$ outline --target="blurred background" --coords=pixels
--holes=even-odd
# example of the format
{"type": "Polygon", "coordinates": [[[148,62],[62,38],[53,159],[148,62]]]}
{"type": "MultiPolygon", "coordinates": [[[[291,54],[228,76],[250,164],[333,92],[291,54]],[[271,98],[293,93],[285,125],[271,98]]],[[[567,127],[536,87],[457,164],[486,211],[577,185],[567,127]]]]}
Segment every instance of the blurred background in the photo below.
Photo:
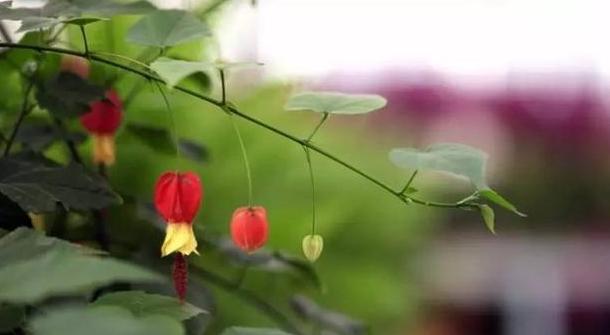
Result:
{"type": "MultiPolygon", "coordinates": [[[[461,142],[488,152],[489,184],[529,215],[526,219],[498,210],[496,224],[497,236],[490,234],[476,213],[407,206],[341,167],[318,156],[313,157],[318,192],[319,228],[325,239],[325,253],[315,265],[323,285],[322,291],[297,287],[323,305],[362,321],[377,335],[610,335],[610,106],[607,94],[610,75],[610,53],[605,32],[610,31],[609,2],[586,0],[255,0],[251,1],[220,1],[209,21],[217,38],[170,51],[172,56],[188,59],[216,59],[265,62],[265,66],[232,72],[229,81],[229,96],[241,109],[304,138],[319,119],[307,113],[283,112],[283,106],[290,93],[306,89],[381,94],[389,100],[386,109],[366,116],[332,118],[316,136],[316,143],[397,188],[410,176],[388,162],[387,153],[393,147],[423,147],[436,142],[461,142]]],[[[272,229],[269,247],[300,254],[300,242],[310,225],[310,187],[302,149],[264,130],[242,124],[253,169],[255,200],[268,207],[272,229]]],[[[229,213],[246,200],[246,182],[237,141],[224,114],[183,95],[171,94],[180,134],[206,146],[210,158],[203,165],[181,161],[182,167],[199,171],[206,186],[206,199],[199,219],[198,234],[226,236],[229,213]]],[[[170,166],[171,155],[160,156],[124,131],[119,136],[118,163],[110,172],[112,182],[121,192],[143,198],[149,196],[156,176],[170,166]]],[[[269,322],[228,295],[220,293],[212,304],[220,316],[209,323],[210,334],[230,324],[264,324],[269,322]]],[[[421,173],[414,183],[426,199],[457,200],[472,191],[467,184],[441,175],[421,173]]],[[[150,88],[137,94],[127,108],[126,120],[164,126],[166,116],[160,97],[150,88]]],[[[133,19],[114,19],[113,41],[103,27],[90,29],[92,48],[136,55],[138,49],[121,39],[133,19]]],[[[278,282],[274,274],[253,271],[243,284],[283,304],[295,285],[278,282]]],[[[116,211],[112,229],[131,239],[148,239],[138,225],[123,225],[125,213],[116,211]]],[[[156,1],[157,5],[169,8],[186,8],[198,13],[217,1],[156,1]]],[[[134,78],[124,78],[115,84],[124,97],[134,84],[134,78]]],[[[211,95],[218,95],[217,79],[211,74],[206,88],[211,95]]],[[[198,259],[204,267],[222,266],[222,260],[198,259]]],[[[92,78],[108,76],[108,69],[94,68],[92,78]]],[[[77,30],[69,32],[78,47],[77,30]]]]}

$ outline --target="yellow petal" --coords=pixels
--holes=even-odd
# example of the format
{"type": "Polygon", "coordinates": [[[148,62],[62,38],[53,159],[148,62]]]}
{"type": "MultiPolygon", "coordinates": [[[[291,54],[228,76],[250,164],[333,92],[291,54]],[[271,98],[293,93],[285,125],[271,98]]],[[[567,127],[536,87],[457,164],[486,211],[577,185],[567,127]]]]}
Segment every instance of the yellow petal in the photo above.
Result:
{"type": "Polygon", "coordinates": [[[166,256],[174,252],[179,252],[187,256],[193,252],[198,255],[197,249],[197,242],[193,232],[191,224],[185,222],[175,223],[171,222],[167,225],[165,238],[161,250],[162,256],[166,256]]]}
{"type": "Polygon", "coordinates": [[[93,138],[94,143],[93,154],[93,159],[96,164],[103,164],[107,166],[114,164],[115,160],[115,148],[114,139],[113,135],[95,135],[93,138]]]}

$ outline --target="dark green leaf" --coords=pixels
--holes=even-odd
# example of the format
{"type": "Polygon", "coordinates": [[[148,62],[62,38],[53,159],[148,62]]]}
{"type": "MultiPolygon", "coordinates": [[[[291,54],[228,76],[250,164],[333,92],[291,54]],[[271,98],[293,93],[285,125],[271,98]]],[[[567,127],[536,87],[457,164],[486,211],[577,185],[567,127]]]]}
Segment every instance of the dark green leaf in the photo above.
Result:
{"type": "Polygon", "coordinates": [[[345,335],[363,335],[367,333],[367,329],[361,321],[354,320],[349,317],[339,313],[325,309],[319,306],[313,300],[301,295],[295,295],[291,301],[291,306],[299,316],[306,320],[318,325],[323,328],[333,330],[345,335]]]}
{"type": "Polygon", "coordinates": [[[16,305],[0,304],[0,333],[11,333],[11,329],[12,330],[19,327],[25,320],[25,307],[16,305]]]}
{"type": "Polygon", "coordinates": [[[156,294],[151,294],[141,291],[125,291],[106,294],[94,302],[92,306],[116,306],[124,308],[130,311],[137,317],[142,317],[152,315],[164,315],[180,321],[189,319],[203,313],[208,313],[203,310],[195,306],[188,303],[182,304],[174,298],[156,294]]]}
{"type": "Polygon", "coordinates": [[[166,316],[160,315],[141,317],[136,317],[127,310],[117,307],[107,307],[84,308],[75,307],[51,310],[44,314],[38,316],[30,323],[34,334],[39,335],[110,335],[181,335],[185,334],[182,324],[178,321],[166,316]]]}
{"type": "Polygon", "coordinates": [[[138,266],[115,259],[84,255],[71,251],[52,249],[46,253],[37,257],[12,263],[8,266],[0,268],[0,301],[16,303],[33,303],[55,295],[80,294],[91,291],[97,287],[117,282],[140,282],[161,281],[162,277],[138,266]]]}
{"type": "Polygon", "coordinates": [[[487,156],[485,153],[479,150],[465,145],[454,143],[442,143],[433,145],[422,151],[414,148],[397,148],[390,151],[389,158],[396,166],[411,170],[433,170],[445,172],[468,178],[478,189],[484,189],[488,188],[485,180],[485,167],[487,156]]]}
{"type": "Polygon", "coordinates": [[[306,110],[323,113],[340,114],[362,114],[371,112],[382,108],[387,104],[386,99],[379,95],[359,94],[346,94],[334,92],[304,92],[295,95],[290,98],[285,107],[286,110],[306,110]]]}
{"type": "Polygon", "coordinates": [[[55,167],[13,159],[0,159],[0,192],[19,204],[24,210],[37,213],[55,211],[57,203],[61,203],[65,208],[80,210],[99,209],[121,203],[121,198],[111,190],[105,180],[98,176],[85,171],[81,166],[75,165],[55,167]]]}
{"type": "MultiPolygon", "coordinates": [[[[62,140],[62,135],[56,128],[46,124],[24,124],[20,127],[15,140],[25,145],[29,149],[35,151],[43,151],[56,141],[62,140]]],[[[82,143],[87,137],[87,135],[81,132],[71,132],[66,136],[76,144],[82,143]]]]}
{"type": "Polygon", "coordinates": [[[277,329],[267,328],[258,328],[236,327],[232,327],[224,330],[220,335],[293,335],[277,329]]]}
{"type": "Polygon", "coordinates": [[[36,95],[39,105],[59,117],[74,117],[79,116],[88,112],[90,103],[100,100],[105,98],[104,91],[101,87],[94,85],[77,75],[69,72],[60,72],[57,76],[38,88],[36,95]]]}
{"type": "Polygon", "coordinates": [[[490,206],[486,205],[483,204],[478,206],[482,217],[488,229],[494,234],[495,234],[495,216],[494,211],[490,206]]]}
{"type": "Polygon", "coordinates": [[[127,41],[134,43],[163,48],[194,40],[209,35],[209,31],[208,26],[194,16],[185,11],[175,10],[164,10],[162,11],[156,11],[144,17],[130,28],[127,34],[127,41]]]}
{"type": "Polygon", "coordinates": [[[25,211],[14,202],[7,197],[0,193],[0,227],[11,230],[15,229],[19,227],[32,227],[31,219],[25,211]]]}
{"type": "Polygon", "coordinates": [[[493,190],[488,188],[478,191],[478,195],[483,198],[496,204],[522,217],[526,217],[527,215],[521,212],[511,203],[503,197],[493,190]]]}
{"type": "MultiPolygon", "coordinates": [[[[154,150],[167,154],[175,154],[176,150],[172,137],[169,132],[165,129],[152,126],[135,123],[131,122],[125,127],[129,133],[133,135],[145,145],[154,150]]],[[[205,147],[193,141],[185,139],[179,139],[178,144],[181,155],[187,158],[197,161],[207,161],[209,154],[205,147]]]]}
{"type": "Polygon", "coordinates": [[[18,228],[4,236],[0,240],[0,269],[20,261],[24,261],[38,257],[54,250],[58,250],[70,252],[77,254],[88,255],[96,255],[101,253],[97,250],[84,247],[59,239],[46,236],[42,233],[29,228],[18,228]]]}

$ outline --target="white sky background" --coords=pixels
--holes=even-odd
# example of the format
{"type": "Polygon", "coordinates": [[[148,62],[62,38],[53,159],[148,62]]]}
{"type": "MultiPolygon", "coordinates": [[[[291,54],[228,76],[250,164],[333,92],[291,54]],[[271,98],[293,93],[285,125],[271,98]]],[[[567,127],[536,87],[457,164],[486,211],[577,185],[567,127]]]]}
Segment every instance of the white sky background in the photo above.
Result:
{"type": "Polygon", "coordinates": [[[610,73],[610,42],[606,37],[610,29],[610,0],[332,0],[260,0],[258,10],[252,10],[245,1],[237,9],[228,11],[229,17],[223,23],[220,34],[224,53],[231,58],[249,57],[243,49],[251,49],[253,45],[237,37],[258,40],[259,60],[265,62],[270,69],[285,75],[313,77],[335,72],[357,73],[400,68],[422,68],[452,75],[503,76],[512,71],[526,70],[600,73],[607,77],[610,73]]]}

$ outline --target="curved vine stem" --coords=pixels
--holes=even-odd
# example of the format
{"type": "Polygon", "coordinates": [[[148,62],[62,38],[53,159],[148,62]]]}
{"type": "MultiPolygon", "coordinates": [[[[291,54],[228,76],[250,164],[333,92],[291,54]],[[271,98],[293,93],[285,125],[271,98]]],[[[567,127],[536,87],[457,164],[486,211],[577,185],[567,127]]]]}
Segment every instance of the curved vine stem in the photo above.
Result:
{"type": "Polygon", "coordinates": [[[248,203],[249,207],[253,207],[253,192],[251,171],[246,149],[240,130],[233,117],[233,114],[229,114],[229,117],[234,130],[238,139],[246,173],[248,186],[248,203]]]}
{"type": "Polygon", "coordinates": [[[168,114],[168,118],[169,118],[173,142],[174,142],[176,154],[176,161],[178,161],[180,156],[179,140],[177,128],[174,115],[169,101],[163,88],[160,83],[155,81],[154,82],[163,98],[168,114]]]}
{"type": "MultiPolygon", "coordinates": [[[[411,202],[422,205],[431,207],[448,208],[463,208],[470,209],[474,206],[463,201],[451,202],[439,202],[423,200],[409,195],[405,195],[383,182],[333,154],[305,140],[299,138],[254,117],[244,113],[232,106],[224,104],[222,102],[187,88],[175,85],[174,89],[214,105],[224,111],[237,116],[258,126],[266,129],[293,142],[300,144],[348,169],[381,188],[405,203],[411,202]]],[[[0,47],[34,50],[40,52],[49,52],[61,54],[67,54],[85,58],[133,73],[150,80],[160,83],[165,83],[162,79],[156,76],[120,63],[95,55],[90,55],[74,50],[52,47],[11,43],[0,42],[0,47]]]]}
{"type": "Polygon", "coordinates": [[[313,169],[311,161],[311,157],[310,152],[308,147],[304,146],[303,147],[303,148],[305,152],[308,168],[310,176],[311,187],[312,197],[312,230],[311,234],[315,236],[316,230],[316,200],[315,196],[316,194],[315,189],[315,185],[313,169]]]}
{"type": "Polygon", "coordinates": [[[11,149],[21,124],[26,116],[30,111],[32,106],[28,106],[28,101],[32,88],[33,90],[34,82],[30,81],[27,85],[25,90],[23,99],[20,113],[14,125],[11,133],[6,143],[3,155],[5,157],[9,155],[11,149]]]}

